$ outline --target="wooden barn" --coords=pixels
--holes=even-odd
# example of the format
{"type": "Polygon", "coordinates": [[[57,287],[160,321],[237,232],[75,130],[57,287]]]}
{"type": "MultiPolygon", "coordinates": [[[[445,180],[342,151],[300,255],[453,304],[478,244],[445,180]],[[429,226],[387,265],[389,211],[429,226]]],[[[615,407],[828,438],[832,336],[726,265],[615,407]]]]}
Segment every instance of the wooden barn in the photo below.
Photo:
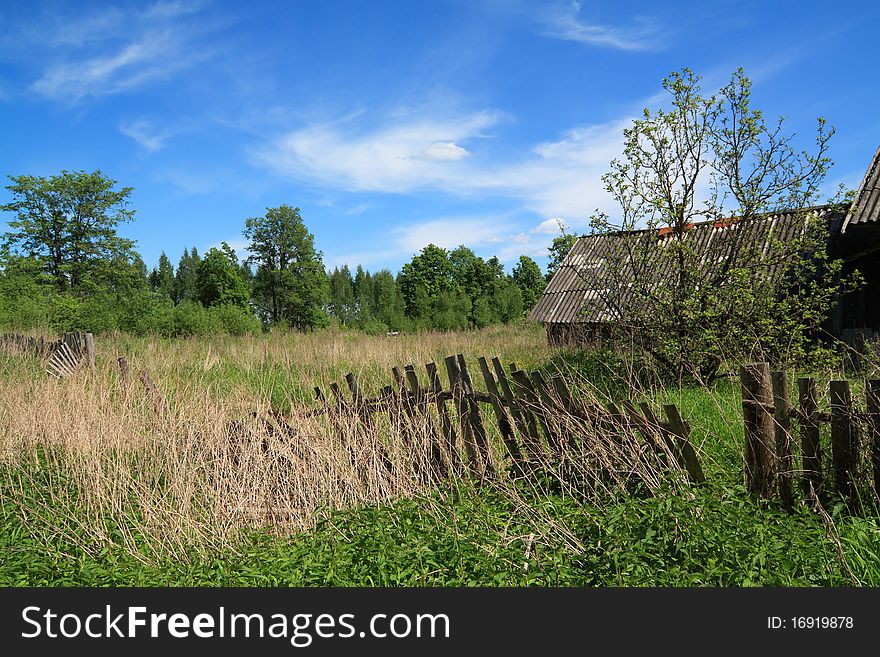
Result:
{"type": "MultiPolygon", "coordinates": [[[[827,247],[830,257],[845,261],[844,273],[859,270],[866,282],[857,292],[844,296],[828,318],[827,327],[830,333],[855,346],[880,335],[880,153],[878,149],[850,207],[827,205],[765,215],[751,222],[745,235],[743,229],[731,230],[733,220],[700,222],[690,225],[686,235],[695,253],[699,254],[705,276],[710,279],[713,269],[722,265],[734,246],[732,241],[745,239],[755,248],[765,253],[802,234],[805,215],[824,218],[828,231],[827,247]]],[[[660,280],[670,272],[663,270],[665,259],[659,255],[665,241],[664,228],[659,231],[635,231],[623,234],[629,239],[619,239],[621,234],[590,235],[579,238],[557,270],[528,318],[545,326],[549,342],[554,345],[582,345],[596,343],[611,325],[625,324],[628,318],[638,316],[644,296],[636,293],[635,278],[660,280]],[[640,272],[631,267],[608,266],[622,260],[622,249],[644,248],[640,272]]],[[[772,284],[781,281],[784,271],[768,272],[768,281],[772,284]]]]}

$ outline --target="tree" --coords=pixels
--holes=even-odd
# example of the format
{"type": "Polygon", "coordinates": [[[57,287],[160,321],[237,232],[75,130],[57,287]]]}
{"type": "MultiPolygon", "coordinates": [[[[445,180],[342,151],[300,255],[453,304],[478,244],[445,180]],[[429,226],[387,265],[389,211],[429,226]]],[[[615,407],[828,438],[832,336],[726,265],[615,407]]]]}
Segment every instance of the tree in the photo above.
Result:
{"type": "Polygon", "coordinates": [[[32,258],[40,265],[41,273],[49,277],[58,292],[89,293],[97,282],[95,273],[107,274],[106,263],[132,256],[134,242],[117,235],[117,225],[133,219],[134,211],[127,208],[132,187],[115,188],[117,183],[97,170],[91,173],[64,171],[48,178],[40,176],[9,176],[13,184],[6,186],[14,198],[11,202],[0,206],[0,210],[15,213],[16,218],[8,222],[9,228],[3,243],[3,251],[7,256],[16,254],[32,258]]]}
{"type": "Polygon", "coordinates": [[[254,302],[273,324],[283,321],[298,329],[309,329],[326,324],[324,308],[327,300],[328,280],[322,261],[322,253],[315,249],[313,235],[306,229],[298,208],[283,205],[276,208],[268,208],[265,216],[247,219],[244,234],[249,241],[248,250],[253,254],[248,261],[257,266],[253,286],[254,302]]]}
{"type": "Polygon", "coordinates": [[[179,262],[175,276],[173,301],[177,304],[195,300],[198,296],[197,287],[197,271],[201,263],[201,259],[196,248],[194,247],[190,250],[185,248],[179,262]]]}
{"type": "Polygon", "coordinates": [[[531,310],[537,302],[538,298],[542,295],[547,284],[547,280],[541,272],[539,265],[530,257],[523,255],[519,259],[512,272],[512,278],[514,282],[520,290],[522,306],[527,310],[531,310]]]}
{"type": "Polygon", "coordinates": [[[329,277],[329,312],[338,322],[344,326],[351,324],[355,318],[356,310],[354,291],[354,287],[350,271],[346,264],[341,268],[335,268],[329,277]]]}
{"type": "Polygon", "coordinates": [[[394,276],[390,270],[382,269],[373,275],[373,288],[374,300],[373,305],[375,309],[377,319],[386,326],[388,330],[399,331],[404,328],[405,321],[405,303],[394,276]]]}
{"type": "Polygon", "coordinates": [[[762,251],[755,227],[767,214],[807,207],[813,203],[831,162],[826,155],[832,133],[819,118],[814,152],[800,151],[782,131],[783,119],[768,125],[760,111],[751,108],[751,82],[739,69],[716,96],[702,96],[698,77],[686,68],[662,81],[671,101],[669,108],[652,113],[649,109],[624,132],[624,158],[612,162],[611,169],[603,178],[607,189],[620,206],[619,224],[600,214],[592,219],[595,230],[616,234],[615,246],[601,262],[608,285],[604,300],[606,308],[618,321],[636,328],[645,346],[661,364],[680,374],[690,374],[705,380],[713,378],[726,356],[739,357],[757,349],[763,357],[786,358],[781,352],[802,353],[806,337],[841,288],[835,281],[840,265],[826,262],[824,243],[827,233],[824,220],[808,213],[799,214],[799,234],[773,241],[772,248],[762,251]],[[720,233],[708,246],[698,248],[689,236],[695,221],[712,220],[720,233]],[[638,299],[638,303],[620,304],[625,299],[638,299]],[[773,271],[787,273],[787,278],[772,275],[773,271]],[[647,226],[648,232],[630,232],[647,226]]]}
{"type": "Polygon", "coordinates": [[[577,241],[578,235],[567,233],[561,223],[560,225],[561,234],[554,238],[551,245],[548,250],[549,256],[546,277],[546,281],[549,282],[572,248],[577,241]]]}
{"type": "Polygon", "coordinates": [[[149,280],[152,291],[158,294],[162,297],[171,299],[174,297],[175,279],[173,266],[167,256],[163,251],[160,256],[157,268],[154,268],[150,274],[149,280]]]}
{"type": "Polygon", "coordinates": [[[412,318],[425,318],[430,316],[432,311],[431,306],[432,300],[438,299],[442,294],[452,292],[454,286],[453,277],[454,268],[448,257],[446,250],[433,244],[429,244],[408,263],[404,264],[397,281],[405,302],[406,314],[412,318]]]}
{"type": "Polygon", "coordinates": [[[236,254],[224,241],[220,249],[212,248],[207,252],[198,267],[196,279],[197,298],[205,307],[230,305],[245,310],[249,310],[249,300],[250,296],[247,284],[242,275],[236,254]]]}
{"type": "Polygon", "coordinates": [[[373,279],[369,271],[365,270],[361,265],[358,265],[355,274],[353,284],[353,288],[356,311],[357,321],[361,329],[369,324],[374,316],[374,304],[373,279]]]}

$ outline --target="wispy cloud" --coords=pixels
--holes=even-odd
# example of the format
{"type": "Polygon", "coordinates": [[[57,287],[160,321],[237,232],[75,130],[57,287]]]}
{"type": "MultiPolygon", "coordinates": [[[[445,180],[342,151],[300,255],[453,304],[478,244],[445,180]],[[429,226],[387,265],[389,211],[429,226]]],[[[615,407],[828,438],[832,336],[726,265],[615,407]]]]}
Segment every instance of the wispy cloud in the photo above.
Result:
{"type": "Polygon", "coordinates": [[[487,144],[463,158],[427,159],[421,155],[436,143],[479,142],[485,131],[499,124],[499,115],[488,110],[467,115],[427,118],[419,116],[397,118],[387,124],[380,123],[365,130],[360,124],[323,124],[302,128],[254,150],[253,154],[256,161],[282,177],[333,189],[401,194],[434,190],[461,197],[505,198],[519,202],[545,219],[560,216],[572,221],[584,220],[608,199],[600,179],[611,159],[621,153],[623,128],[629,119],[571,129],[557,140],[537,144],[516,154],[493,155],[487,144]]]}
{"type": "Polygon", "coordinates": [[[461,159],[470,154],[466,149],[459,146],[453,142],[436,142],[429,146],[421,153],[421,157],[429,160],[440,161],[452,161],[461,159]]]}
{"type": "Polygon", "coordinates": [[[144,119],[140,119],[123,123],[119,125],[119,130],[122,134],[131,138],[149,153],[154,153],[159,151],[164,148],[165,142],[175,134],[178,130],[174,128],[166,127],[158,127],[151,121],[144,119]]]}
{"type": "Polygon", "coordinates": [[[201,24],[195,26],[184,18],[201,10],[202,2],[157,2],[142,10],[107,8],[77,17],[59,17],[47,26],[25,26],[22,30],[23,39],[33,42],[39,37],[40,51],[34,58],[42,65],[42,74],[28,87],[31,92],[53,100],[74,104],[88,97],[101,97],[135,89],[150,83],[170,78],[181,70],[195,65],[211,56],[211,50],[191,47],[194,40],[208,28],[201,24]]]}
{"type": "Polygon", "coordinates": [[[367,131],[359,131],[353,121],[316,124],[284,135],[275,142],[256,149],[254,155],[257,161],[286,176],[325,183],[350,189],[401,193],[423,187],[431,187],[457,178],[456,167],[465,150],[456,143],[479,138],[483,132],[497,124],[501,117],[496,113],[484,111],[464,116],[453,116],[434,119],[415,117],[398,118],[367,131]]]}
{"type": "Polygon", "coordinates": [[[365,203],[361,203],[348,209],[343,212],[344,215],[349,216],[358,216],[362,214],[370,208],[370,204],[365,203]]]}
{"type": "Polygon", "coordinates": [[[580,17],[581,3],[574,1],[567,5],[548,8],[538,12],[536,18],[541,26],[541,33],[548,37],[581,43],[586,45],[607,47],[624,50],[653,50],[662,46],[662,33],[658,25],[644,19],[639,20],[633,25],[626,27],[612,26],[589,22],[580,17]]]}

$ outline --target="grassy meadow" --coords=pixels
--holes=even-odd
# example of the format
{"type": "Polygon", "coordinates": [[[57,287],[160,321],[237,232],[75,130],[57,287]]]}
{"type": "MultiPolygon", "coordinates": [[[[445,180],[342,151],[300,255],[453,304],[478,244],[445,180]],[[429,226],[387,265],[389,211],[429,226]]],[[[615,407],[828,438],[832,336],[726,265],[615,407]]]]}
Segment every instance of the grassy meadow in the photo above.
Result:
{"type": "MultiPolygon", "coordinates": [[[[390,367],[414,364],[424,383],[424,363],[436,362],[444,380],[443,357],[464,353],[481,389],[476,358],[495,355],[524,369],[561,373],[581,394],[620,399],[634,395],[624,367],[608,354],[550,350],[539,326],[516,326],[468,332],[378,336],[333,331],[205,339],[134,338],[120,333],[97,336],[98,367],[60,381],[47,375],[37,357],[0,353],[0,584],[44,586],[312,586],[770,586],[880,585],[880,529],[875,515],[851,516],[833,502],[818,514],[800,503],[790,515],[777,505],[751,502],[742,483],[742,418],[738,385],[726,378],[711,386],[644,384],[638,399],[676,403],[693,428],[691,436],[709,481],[699,488],[645,469],[635,473],[637,488],[614,481],[585,490],[570,488],[562,478],[515,480],[505,476],[479,484],[465,477],[433,485],[408,468],[382,471],[377,443],[394,453],[394,417],[386,417],[371,437],[306,412],[318,406],[313,392],[354,372],[366,396],[393,382],[390,367]],[[282,412],[294,435],[281,441],[264,419],[270,408],[282,412]],[[159,413],[138,378],[145,369],[165,398],[159,413]],[[127,380],[116,363],[121,356],[130,364],[127,380]]],[[[505,464],[503,446],[485,409],[495,463],[505,464]]]]}

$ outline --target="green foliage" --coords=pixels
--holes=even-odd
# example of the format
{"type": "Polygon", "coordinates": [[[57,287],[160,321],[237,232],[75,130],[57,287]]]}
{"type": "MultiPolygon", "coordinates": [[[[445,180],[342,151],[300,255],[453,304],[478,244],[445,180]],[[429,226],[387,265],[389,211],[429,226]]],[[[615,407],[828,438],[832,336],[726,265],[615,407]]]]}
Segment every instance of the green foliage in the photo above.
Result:
{"type": "Polygon", "coordinates": [[[523,255],[519,259],[512,272],[512,279],[519,289],[521,294],[522,304],[526,312],[530,311],[535,305],[546,287],[548,279],[542,274],[539,266],[534,260],[527,256],[523,255]]]}
{"type": "Polygon", "coordinates": [[[190,250],[185,248],[181,257],[175,274],[173,299],[176,304],[192,301],[198,299],[197,280],[197,273],[201,263],[201,259],[196,248],[194,247],[190,250]]]}
{"type": "Polygon", "coordinates": [[[208,314],[216,318],[223,332],[233,335],[257,334],[262,332],[262,325],[260,321],[249,309],[245,309],[234,305],[220,305],[207,309],[208,314]]]}
{"type": "Polygon", "coordinates": [[[149,280],[151,289],[162,297],[173,299],[175,295],[175,276],[173,266],[163,250],[160,256],[158,266],[150,273],[149,280]]]}
{"type": "Polygon", "coordinates": [[[449,252],[434,245],[428,245],[410,263],[406,263],[396,280],[404,302],[404,313],[416,327],[446,330],[468,328],[481,328],[498,323],[506,323],[520,319],[523,313],[522,293],[512,279],[505,275],[502,263],[495,257],[485,260],[463,245],[449,252]]]}
{"type": "Polygon", "coordinates": [[[762,358],[780,363],[799,362],[836,298],[850,283],[839,280],[839,266],[826,261],[827,220],[805,211],[795,219],[805,228],[802,234],[771,241],[770,248],[764,250],[762,233],[754,227],[769,213],[811,206],[830,163],[826,155],[831,133],[820,119],[816,139],[816,153],[796,150],[791,137],[781,134],[782,120],[768,127],[761,112],[751,108],[751,83],[739,69],[717,96],[701,96],[700,78],[686,69],[665,79],[663,85],[670,97],[670,108],[645,113],[624,131],[624,155],[603,178],[607,189],[620,206],[620,224],[612,223],[604,213],[593,218],[593,227],[615,243],[601,263],[604,279],[601,302],[615,327],[626,327],[622,338],[632,342],[633,337],[670,372],[712,381],[725,359],[762,358]],[[723,228],[723,234],[701,249],[688,237],[695,221],[714,220],[723,228]],[[781,282],[774,278],[776,271],[790,276],[781,282]],[[647,226],[648,232],[631,232],[647,226]]]}
{"type": "MultiPolygon", "coordinates": [[[[254,531],[243,534],[234,550],[212,554],[191,553],[185,558],[150,559],[150,550],[137,531],[125,530],[126,539],[140,546],[147,562],[111,545],[96,555],[88,555],[77,545],[65,543],[49,532],[36,534],[23,524],[16,502],[23,495],[4,495],[0,526],[0,586],[661,586],[842,586],[850,582],[819,517],[803,509],[791,516],[752,504],[741,486],[700,488],[687,495],[668,491],[648,500],[619,499],[602,508],[586,508],[571,499],[523,491],[518,503],[502,491],[486,487],[478,493],[454,488],[427,498],[403,500],[393,505],[332,513],[311,532],[280,537],[254,531]],[[580,544],[574,549],[552,530],[561,527],[580,544]],[[532,513],[522,513],[525,503],[532,513]]],[[[880,563],[875,549],[879,530],[875,520],[837,518],[846,564],[866,586],[880,584],[880,563]]],[[[109,527],[111,536],[121,531],[109,527]]]]}
{"type": "Polygon", "coordinates": [[[213,313],[197,302],[183,302],[174,307],[172,318],[172,335],[184,337],[195,336],[209,336],[219,334],[222,330],[222,325],[219,316],[213,313]]]}
{"type": "Polygon", "coordinates": [[[404,265],[398,277],[397,282],[404,299],[406,314],[412,318],[425,318],[431,315],[431,302],[442,294],[447,294],[453,291],[453,265],[450,261],[446,250],[430,243],[408,263],[404,265]]]}
{"type": "Polygon", "coordinates": [[[234,251],[223,241],[221,249],[213,248],[208,251],[200,264],[196,273],[196,288],[199,301],[206,307],[228,305],[235,306],[243,310],[249,309],[249,302],[250,296],[246,280],[242,276],[237,257],[234,251]]]}
{"type": "Polygon", "coordinates": [[[375,273],[372,278],[373,304],[375,319],[383,324],[388,330],[397,331],[404,329],[407,321],[405,315],[405,302],[403,296],[391,271],[386,268],[375,273]]]}
{"type": "Polygon", "coordinates": [[[64,171],[48,178],[37,176],[9,176],[13,184],[6,186],[14,198],[11,202],[0,206],[0,210],[14,213],[2,245],[4,257],[25,256],[39,264],[41,274],[49,278],[58,292],[89,293],[96,278],[116,275],[114,269],[106,270],[106,264],[120,259],[127,261],[131,256],[133,242],[118,236],[115,230],[119,224],[132,219],[134,211],[126,208],[133,188],[114,189],[116,183],[97,170],[93,173],[64,171]]]}
{"type": "Polygon", "coordinates": [[[330,297],[329,312],[341,325],[345,326],[353,324],[356,316],[356,308],[352,277],[347,264],[340,268],[335,268],[329,277],[329,291],[330,297]]]}
{"type": "Polygon", "coordinates": [[[313,235],[307,231],[298,209],[283,205],[276,208],[269,208],[264,216],[247,219],[244,234],[249,241],[248,250],[253,254],[249,261],[257,265],[253,286],[254,301],[262,316],[274,323],[284,321],[287,325],[302,330],[325,326],[328,320],[324,309],[328,295],[328,279],[322,263],[322,253],[315,249],[313,235]]]}

